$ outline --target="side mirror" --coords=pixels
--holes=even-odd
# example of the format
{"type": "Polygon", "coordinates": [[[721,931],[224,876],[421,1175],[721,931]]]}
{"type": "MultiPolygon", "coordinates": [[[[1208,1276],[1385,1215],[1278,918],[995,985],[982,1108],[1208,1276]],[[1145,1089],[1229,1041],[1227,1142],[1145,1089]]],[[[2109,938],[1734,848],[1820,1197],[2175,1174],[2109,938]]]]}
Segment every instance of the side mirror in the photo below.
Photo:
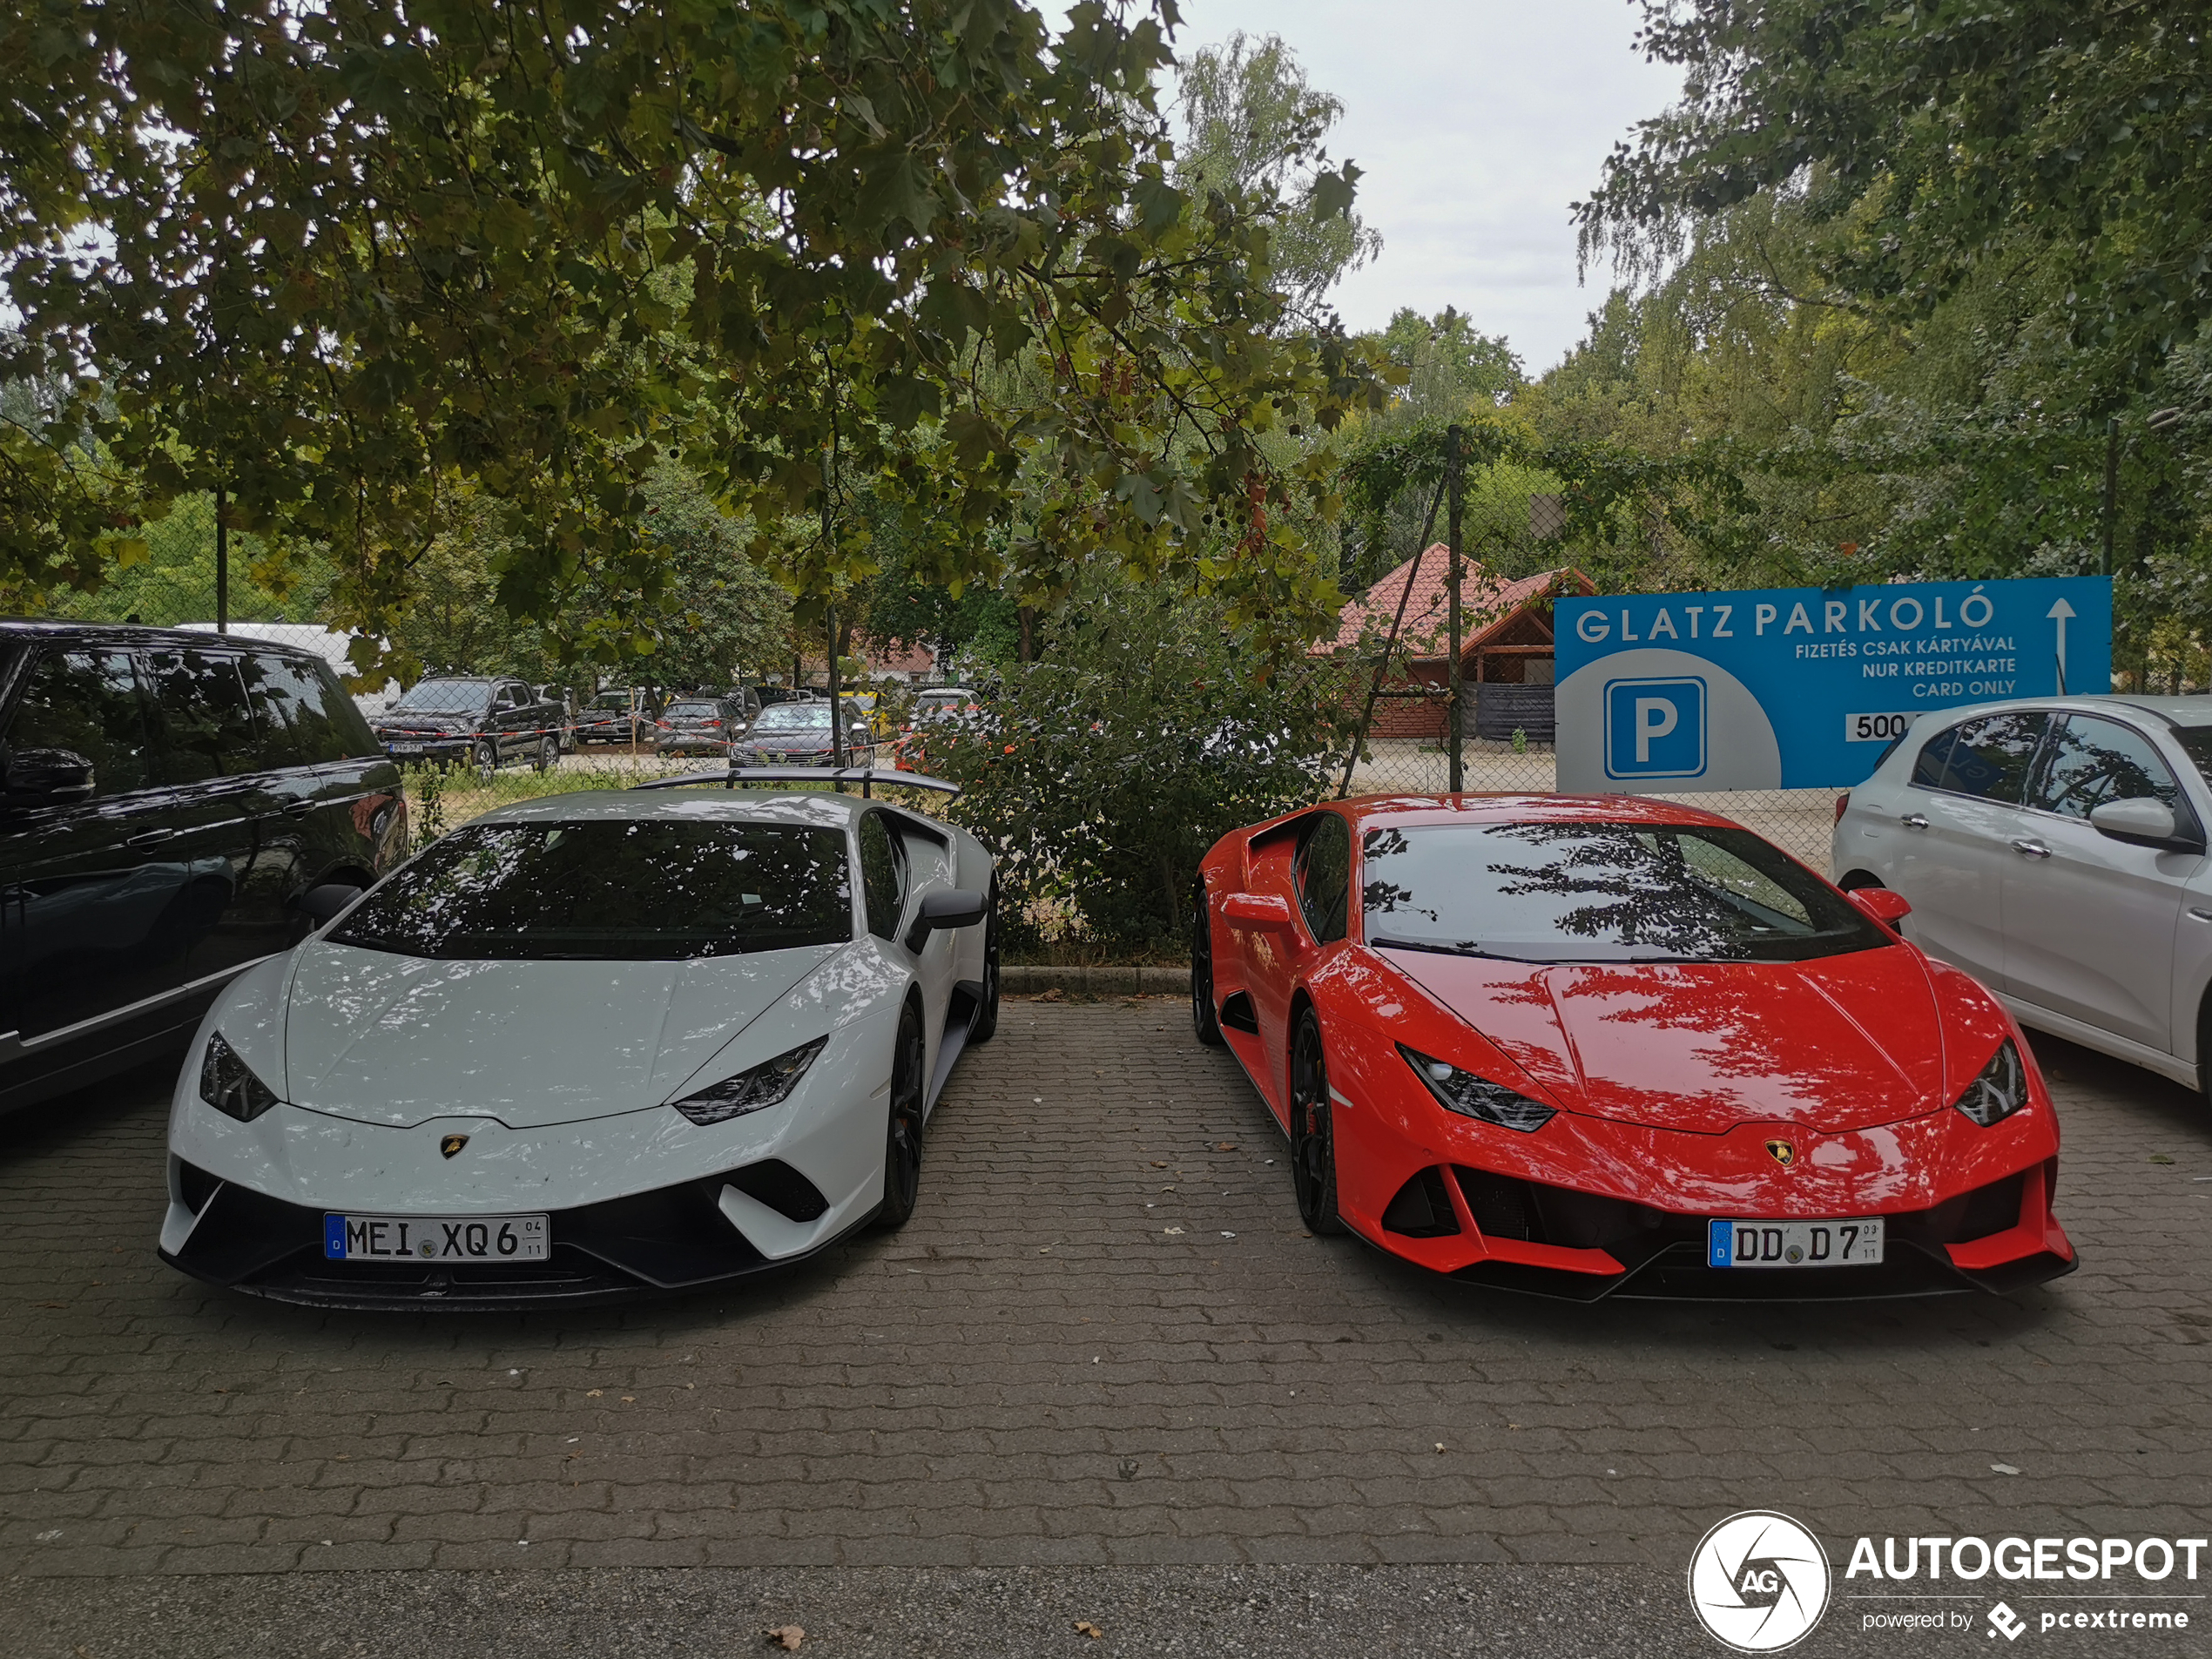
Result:
{"type": "Polygon", "coordinates": [[[364,889],[343,883],[324,883],[309,889],[294,902],[296,909],[314,921],[318,927],[326,925],[360,897],[364,889]]]}
{"type": "Polygon", "coordinates": [[[987,892],[953,889],[930,894],[922,900],[919,911],[903,941],[910,951],[920,952],[932,932],[960,929],[983,922],[988,914],[989,900],[987,892]]]}
{"type": "Polygon", "coordinates": [[[2152,798],[2135,798],[2104,803],[2091,811],[2089,822],[2101,834],[2126,843],[2202,850],[2201,844],[2181,836],[2174,811],[2163,803],[2152,798]]]}
{"type": "Polygon", "coordinates": [[[91,761],[74,752],[56,748],[25,748],[8,755],[0,772],[0,796],[10,807],[25,810],[74,804],[91,799],[95,791],[95,770],[91,761]]]}
{"type": "Polygon", "coordinates": [[[1220,912],[1223,921],[1233,932],[1291,933],[1295,922],[1288,902],[1279,896],[1238,892],[1226,896],[1221,902],[1220,912]]]}
{"type": "Polygon", "coordinates": [[[1912,908],[1902,894],[1883,887],[1865,887],[1849,891],[1845,896],[1859,910],[1872,920],[1893,928],[1912,908]]]}

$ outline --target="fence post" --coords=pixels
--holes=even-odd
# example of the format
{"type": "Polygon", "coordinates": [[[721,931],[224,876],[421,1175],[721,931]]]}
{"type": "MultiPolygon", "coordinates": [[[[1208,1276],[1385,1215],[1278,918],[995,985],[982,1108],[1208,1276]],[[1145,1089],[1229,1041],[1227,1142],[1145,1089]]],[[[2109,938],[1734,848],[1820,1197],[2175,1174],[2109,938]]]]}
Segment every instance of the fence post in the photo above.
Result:
{"type": "Polygon", "coordinates": [[[1461,647],[1462,644],[1461,588],[1463,570],[1462,523],[1464,500],[1463,430],[1455,423],[1447,429],[1447,476],[1448,490],[1448,608],[1449,655],[1447,675],[1448,792],[1460,793],[1464,788],[1461,647]]]}
{"type": "Polygon", "coordinates": [[[1378,658],[1360,719],[1354,732],[1337,799],[1346,799],[1353,773],[1367,737],[1384,677],[1396,646],[1410,597],[1419,576],[1446,486],[1446,480],[1440,476],[1432,499],[1382,653],[1378,658]]]}

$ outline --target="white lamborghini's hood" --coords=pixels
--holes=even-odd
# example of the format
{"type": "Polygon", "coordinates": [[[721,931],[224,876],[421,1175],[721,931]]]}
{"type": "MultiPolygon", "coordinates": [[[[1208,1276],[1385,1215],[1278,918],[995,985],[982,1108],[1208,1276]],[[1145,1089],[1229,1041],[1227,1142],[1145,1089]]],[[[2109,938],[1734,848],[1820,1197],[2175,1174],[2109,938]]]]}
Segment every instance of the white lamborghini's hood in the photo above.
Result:
{"type": "Polygon", "coordinates": [[[841,948],[829,946],[679,962],[440,961],[314,942],[301,948],[286,1013],[286,1096],[297,1105],[371,1123],[401,1125],[462,1114],[492,1116],[514,1128],[550,1125],[658,1105],[741,1029],[841,948]]]}

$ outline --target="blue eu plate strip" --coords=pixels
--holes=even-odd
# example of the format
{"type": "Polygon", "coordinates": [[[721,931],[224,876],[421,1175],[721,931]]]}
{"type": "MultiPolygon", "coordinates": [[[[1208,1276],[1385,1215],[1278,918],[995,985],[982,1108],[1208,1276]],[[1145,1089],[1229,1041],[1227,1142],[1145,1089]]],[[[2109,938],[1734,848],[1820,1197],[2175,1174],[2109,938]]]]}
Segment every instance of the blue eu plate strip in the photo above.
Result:
{"type": "Polygon", "coordinates": [[[1733,1264],[1732,1253],[1734,1230],[1730,1221],[1715,1219],[1709,1222],[1709,1265],[1716,1268],[1730,1267],[1733,1264]]]}

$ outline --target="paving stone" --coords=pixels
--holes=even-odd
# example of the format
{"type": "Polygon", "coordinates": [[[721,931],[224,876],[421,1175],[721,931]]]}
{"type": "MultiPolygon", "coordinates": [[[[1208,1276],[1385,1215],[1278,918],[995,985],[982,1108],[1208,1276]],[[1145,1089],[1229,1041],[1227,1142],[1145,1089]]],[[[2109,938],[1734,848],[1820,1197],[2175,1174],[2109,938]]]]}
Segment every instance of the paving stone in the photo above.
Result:
{"type": "Polygon", "coordinates": [[[1777,1506],[1824,1533],[2202,1534],[2212,1521],[2212,1120],[2197,1097],[2127,1066],[2041,1039],[2067,1137],[2058,1204],[2085,1258],[2074,1277],[2020,1296],[1824,1307],[1547,1304],[1447,1284],[1348,1240],[1302,1238],[1278,1135],[1232,1059],[1191,1044],[1179,999],[1007,1004],[998,1041],[966,1056],[930,1126],[921,1209],[900,1234],[860,1238],[778,1280],[639,1306],[507,1317],[317,1313],[210,1291],[155,1262],[167,1080],[142,1072],[70,1102],[67,1114],[0,1123],[0,1541],[16,1574],[36,1577],[379,1570],[1310,1563],[1646,1563],[1676,1573],[1697,1535],[1733,1508],[1777,1506]]]}

